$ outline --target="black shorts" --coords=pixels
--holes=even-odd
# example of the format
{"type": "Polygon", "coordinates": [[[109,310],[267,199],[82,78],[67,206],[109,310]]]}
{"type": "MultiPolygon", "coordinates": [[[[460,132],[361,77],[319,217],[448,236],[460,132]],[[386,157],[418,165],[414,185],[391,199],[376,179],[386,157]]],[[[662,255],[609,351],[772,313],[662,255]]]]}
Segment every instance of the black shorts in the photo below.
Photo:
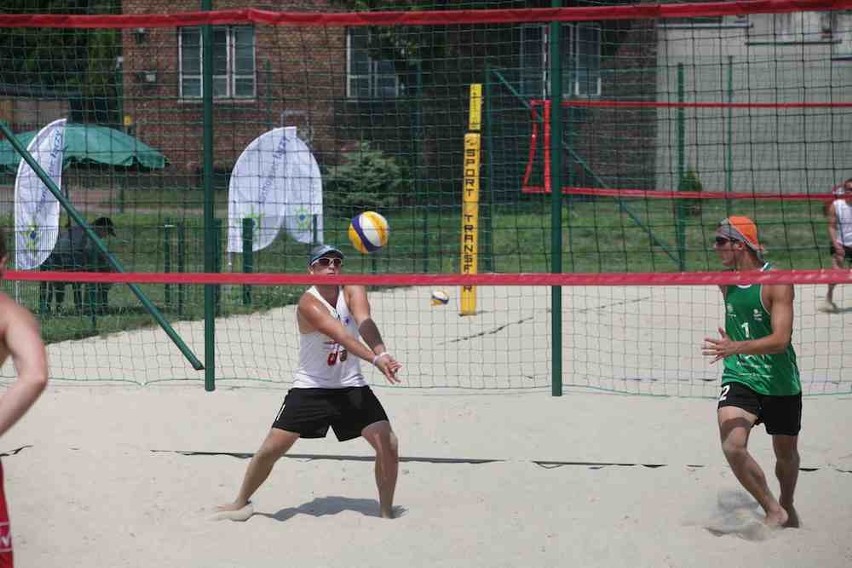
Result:
{"type": "Polygon", "coordinates": [[[758,417],[754,425],[764,423],[766,432],[771,435],[782,435],[797,436],[801,428],[802,406],[802,395],[780,396],[761,395],[741,383],[730,382],[723,385],[718,404],[718,408],[733,406],[742,409],[758,417]]]}
{"type": "MultiPolygon", "coordinates": [[[[852,263],[852,247],[844,246],[844,257],[846,262],[852,263]]],[[[835,246],[833,242],[830,245],[830,254],[833,256],[835,253],[835,246]]]]}
{"type": "Polygon", "coordinates": [[[376,422],[389,420],[382,406],[369,386],[334,389],[310,388],[292,388],[288,392],[272,426],[271,427],[297,433],[303,438],[325,438],[330,425],[339,441],[345,441],[359,437],[364,428],[376,422]]]}

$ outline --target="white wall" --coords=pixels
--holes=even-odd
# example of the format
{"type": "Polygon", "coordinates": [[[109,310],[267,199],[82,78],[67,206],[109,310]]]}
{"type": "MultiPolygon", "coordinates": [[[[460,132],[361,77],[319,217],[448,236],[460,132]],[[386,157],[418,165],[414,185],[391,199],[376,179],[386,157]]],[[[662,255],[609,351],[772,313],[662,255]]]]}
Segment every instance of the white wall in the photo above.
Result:
{"type": "MultiPolygon", "coordinates": [[[[842,59],[852,53],[852,17],[837,12],[830,20],[825,14],[812,12],[787,15],[753,15],[744,20],[726,16],[722,26],[660,26],[658,38],[658,101],[678,102],[677,66],[684,64],[685,102],[728,102],[728,72],[730,68],[734,103],[852,102],[852,59],[842,59]],[[833,27],[833,34],[823,34],[823,28],[833,27]]],[[[728,151],[732,162],[731,191],[771,193],[825,192],[841,179],[852,176],[852,108],[705,109],[686,109],[686,165],[697,170],[705,190],[725,191],[728,151]]],[[[658,109],[657,186],[662,189],[677,188],[676,109],[658,109]]]]}

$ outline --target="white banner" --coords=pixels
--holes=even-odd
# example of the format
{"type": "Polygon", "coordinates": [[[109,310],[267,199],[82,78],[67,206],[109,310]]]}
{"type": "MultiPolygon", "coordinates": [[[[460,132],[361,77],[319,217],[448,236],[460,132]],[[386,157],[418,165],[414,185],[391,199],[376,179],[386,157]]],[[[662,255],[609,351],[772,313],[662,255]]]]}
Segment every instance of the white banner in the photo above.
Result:
{"type": "MultiPolygon", "coordinates": [[[[56,243],[59,229],[60,204],[56,198],[39,178],[34,171],[22,158],[19,164],[15,185],[14,205],[16,245],[15,250],[15,267],[20,270],[34,269],[41,265],[51,253],[56,243]]],[[[53,122],[41,129],[28,145],[27,150],[61,191],[61,179],[64,154],[65,118],[53,122]]]]}
{"type": "Polygon", "coordinates": [[[306,144],[297,137],[295,127],[273,129],[252,141],[238,158],[231,175],[229,185],[229,210],[228,253],[239,253],[243,251],[242,226],[244,217],[254,219],[253,251],[261,250],[273,242],[282,225],[295,240],[305,243],[313,243],[315,230],[317,242],[322,242],[322,184],[319,166],[306,144]]]}

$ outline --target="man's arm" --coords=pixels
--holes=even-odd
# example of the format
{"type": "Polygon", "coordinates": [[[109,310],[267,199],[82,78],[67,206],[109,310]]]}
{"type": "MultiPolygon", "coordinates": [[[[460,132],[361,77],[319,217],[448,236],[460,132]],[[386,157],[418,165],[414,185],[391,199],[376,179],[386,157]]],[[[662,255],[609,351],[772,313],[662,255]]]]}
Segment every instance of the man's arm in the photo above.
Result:
{"type": "MultiPolygon", "coordinates": [[[[826,211],[828,231],[831,241],[837,249],[839,244],[840,254],[843,254],[843,247],[838,232],[838,225],[837,218],[835,211],[834,203],[833,202],[827,206],[826,211]]],[[[834,254],[839,254],[836,249],[834,254]]]]}
{"type": "Polygon", "coordinates": [[[360,334],[365,343],[372,349],[373,353],[378,354],[386,351],[383,340],[377,326],[371,317],[371,311],[365,288],[362,286],[346,286],[347,301],[350,311],[355,319],[360,334]]]}
{"type": "Polygon", "coordinates": [[[360,336],[374,353],[374,362],[391,382],[399,382],[395,375],[402,366],[387,350],[380,332],[371,315],[371,310],[365,287],[357,285],[353,285],[343,288],[346,294],[347,304],[358,326],[360,336]]]}
{"type": "Polygon", "coordinates": [[[40,335],[37,323],[29,312],[8,299],[4,299],[1,306],[5,313],[2,332],[5,345],[12,358],[18,378],[0,397],[0,435],[4,434],[22,417],[38,398],[47,385],[47,361],[45,349],[40,335]]]}
{"type": "Polygon", "coordinates": [[[762,338],[737,342],[738,346],[737,353],[752,355],[775,354],[783,352],[790,344],[792,335],[794,290],[792,285],[771,285],[765,287],[766,298],[769,308],[772,325],[772,333],[762,338]]]}
{"type": "Polygon", "coordinates": [[[325,335],[344,347],[348,352],[376,366],[392,384],[400,382],[396,377],[396,373],[400,366],[394,359],[386,354],[382,356],[374,352],[358,339],[349,334],[341,322],[331,316],[326,308],[315,298],[305,293],[299,301],[298,309],[299,315],[308,326],[325,335]]]}
{"type": "Polygon", "coordinates": [[[790,344],[792,335],[794,290],[792,285],[771,285],[765,287],[763,291],[766,295],[764,303],[768,305],[772,324],[772,331],[770,335],[755,340],[732,341],[720,327],[720,338],[705,338],[704,355],[714,357],[712,363],[729,356],[738,354],[747,355],[761,355],[782,353],[790,344]]]}
{"type": "Polygon", "coordinates": [[[793,335],[793,286],[788,284],[778,284],[765,287],[763,291],[765,293],[764,304],[769,306],[769,314],[772,319],[772,333],[759,339],[749,339],[745,341],[732,341],[721,327],[719,329],[719,338],[705,337],[702,353],[709,357],[713,357],[712,363],[733,355],[768,355],[776,353],[782,353],[788,346],[793,335]]]}

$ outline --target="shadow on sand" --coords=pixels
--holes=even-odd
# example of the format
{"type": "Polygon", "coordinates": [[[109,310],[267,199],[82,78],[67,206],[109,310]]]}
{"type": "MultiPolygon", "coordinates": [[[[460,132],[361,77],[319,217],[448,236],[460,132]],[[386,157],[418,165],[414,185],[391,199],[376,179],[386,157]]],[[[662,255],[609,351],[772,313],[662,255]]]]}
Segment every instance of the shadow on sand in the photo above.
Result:
{"type": "MultiPolygon", "coordinates": [[[[346,511],[353,511],[369,517],[380,518],[378,503],[375,499],[359,499],[337,496],[327,496],[314,499],[297,507],[285,508],[271,514],[267,513],[256,512],[254,516],[270,518],[281,522],[286,521],[300,514],[318,517],[337,514],[346,511]]],[[[408,511],[402,507],[396,506],[394,510],[395,519],[402,516],[408,511]]]]}

